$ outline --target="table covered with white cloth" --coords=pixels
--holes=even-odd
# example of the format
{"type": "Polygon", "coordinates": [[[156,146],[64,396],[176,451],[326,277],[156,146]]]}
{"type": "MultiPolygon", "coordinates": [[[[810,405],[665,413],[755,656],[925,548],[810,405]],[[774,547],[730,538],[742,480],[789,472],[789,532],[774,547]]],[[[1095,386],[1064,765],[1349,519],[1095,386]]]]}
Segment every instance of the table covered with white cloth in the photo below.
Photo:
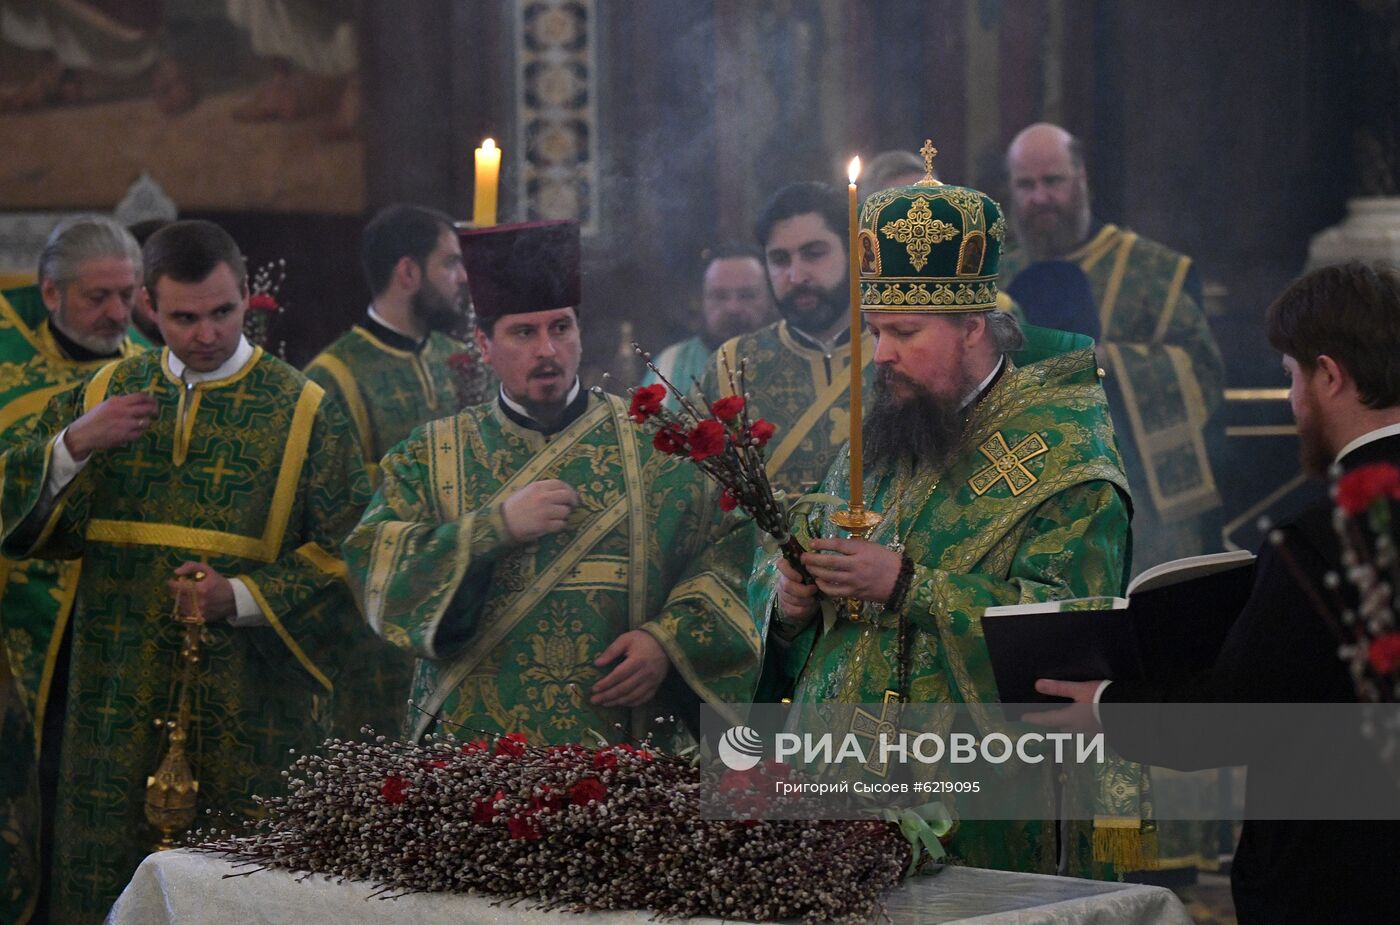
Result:
{"type": "MultiPolygon", "coordinates": [[[[108,925],[322,925],[384,925],[399,922],[415,925],[531,925],[563,921],[589,925],[641,925],[652,918],[647,912],[597,912],[575,917],[522,904],[505,905],[486,897],[456,894],[413,894],[394,899],[370,898],[377,891],[373,885],[266,869],[246,876],[229,876],[250,869],[216,856],[186,851],[172,851],[148,856],[109,914],[108,925]]],[[[1164,888],[948,866],[935,875],[917,877],[886,896],[886,909],[896,924],[966,923],[970,925],[1053,925],[1088,923],[1095,925],[1190,925],[1190,918],[1176,896],[1164,888]]]]}

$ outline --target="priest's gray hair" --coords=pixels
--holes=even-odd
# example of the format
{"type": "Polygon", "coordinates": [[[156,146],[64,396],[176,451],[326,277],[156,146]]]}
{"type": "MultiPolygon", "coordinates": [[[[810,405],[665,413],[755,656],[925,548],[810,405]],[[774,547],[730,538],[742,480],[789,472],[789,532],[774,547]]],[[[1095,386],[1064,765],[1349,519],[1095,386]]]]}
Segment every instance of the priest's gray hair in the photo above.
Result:
{"type": "Polygon", "coordinates": [[[1025,346],[1025,336],[1016,318],[1009,313],[999,310],[993,310],[987,313],[987,326],[995,344],[1001,353],[1008,354],[1018,351],[1025,346]]]}
{"type": "Polygon", "coordinates": [[[1002,354],[1015,353],[1025,346],[1025,336],[1016,318],[1008,313],[997,309],[978,313],[970,312],[949,313],[941,316],[951,321],[960,322],[982,314],[986,319],[987,329],[997,350],[1002,354]]]}
{"type": "Polygon", "coordinates": [[[128,259],[132,262],[137,278],[141,278],[142,258],[140,246],[125,226],[110,217],[92,214],[65,219],[50,233],[39,259],[38,276],[40,282],[49,280],[62,287],[76,280],[82,263],[96,258],[113,257],[128,259]]]}

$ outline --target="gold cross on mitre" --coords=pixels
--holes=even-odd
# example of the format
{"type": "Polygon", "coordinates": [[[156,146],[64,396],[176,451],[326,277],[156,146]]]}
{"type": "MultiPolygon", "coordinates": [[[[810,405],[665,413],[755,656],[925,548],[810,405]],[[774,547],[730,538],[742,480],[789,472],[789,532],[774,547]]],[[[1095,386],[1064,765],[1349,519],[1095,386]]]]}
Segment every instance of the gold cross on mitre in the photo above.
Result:
{"type": "Polygon", "coordinates": [[[1044,438],[1038,433],[1031,434],[1013,448],[1009,448],[1004,436],[998,431],[979,448],[980,452],[989,459],[991,464],[973,475],[967,483],[979,498],[1004,479],[1012,495],[1018,496],[1037,483],[1038,478],[1025,467],[1025,463],[1049,450],[1044,438]]]}
{"type": "Polygon", "coordinates": [[[854,712],[849,731],[859,737],[871,742],[864,768],[882,779],[887,776],[889,768],[881,747],[883,741],[893,742],[897,735],[901,703],[901,696],[895,691],[886,689],[879,717],[858,707],[854,712]]]}
{"type": "Polygon", "coordinates": [[[933,175],[933,161],[939,152],[933,145],[931,139],[927,139],[919,152],[925,163],[925,176],[915,184],[922,186],[934,186],[943,185],[933,175]]]}

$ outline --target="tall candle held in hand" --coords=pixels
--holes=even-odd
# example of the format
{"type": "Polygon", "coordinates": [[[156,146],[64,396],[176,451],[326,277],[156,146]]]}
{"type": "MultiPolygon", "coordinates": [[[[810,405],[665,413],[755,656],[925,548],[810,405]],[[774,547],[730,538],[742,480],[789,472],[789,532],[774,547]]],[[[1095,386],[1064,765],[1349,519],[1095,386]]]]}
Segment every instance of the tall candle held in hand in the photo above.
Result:
{"type": "Polygon", "coordinates": [[[492,138],[486,138],[480,147],[475,149],[475,176],[473,222],[478,227],[493,226],[497,220],[498,179],[501,160],[501,152],[492,138]]]}
{"type": "Polygon", "coordinates": [[[856,181],[862,168],[858,155],[850,163],[848,173],[850,306],[850,376],[849,399],[850,404],[849,473],[849,509],[854,512],[863,512],[862,401],[862,364],[859,242],[858,237],[857,188],[856,181]]]}

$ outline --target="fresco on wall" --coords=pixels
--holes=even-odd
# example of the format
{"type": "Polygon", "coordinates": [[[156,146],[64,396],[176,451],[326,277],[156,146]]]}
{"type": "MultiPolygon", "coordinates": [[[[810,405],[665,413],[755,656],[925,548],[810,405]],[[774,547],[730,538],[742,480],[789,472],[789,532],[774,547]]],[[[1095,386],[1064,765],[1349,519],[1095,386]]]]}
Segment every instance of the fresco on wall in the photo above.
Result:
{"type": "Polygon", "coordinates": [[[0,202],[15,210],[110,208],[142,172],[154,176],[183,210],[359,213],[364,207],[363,147],[359,134],[360,91],[353,6],[333,0],[76,0],[0,0],[0,181],[0,202]]]}

